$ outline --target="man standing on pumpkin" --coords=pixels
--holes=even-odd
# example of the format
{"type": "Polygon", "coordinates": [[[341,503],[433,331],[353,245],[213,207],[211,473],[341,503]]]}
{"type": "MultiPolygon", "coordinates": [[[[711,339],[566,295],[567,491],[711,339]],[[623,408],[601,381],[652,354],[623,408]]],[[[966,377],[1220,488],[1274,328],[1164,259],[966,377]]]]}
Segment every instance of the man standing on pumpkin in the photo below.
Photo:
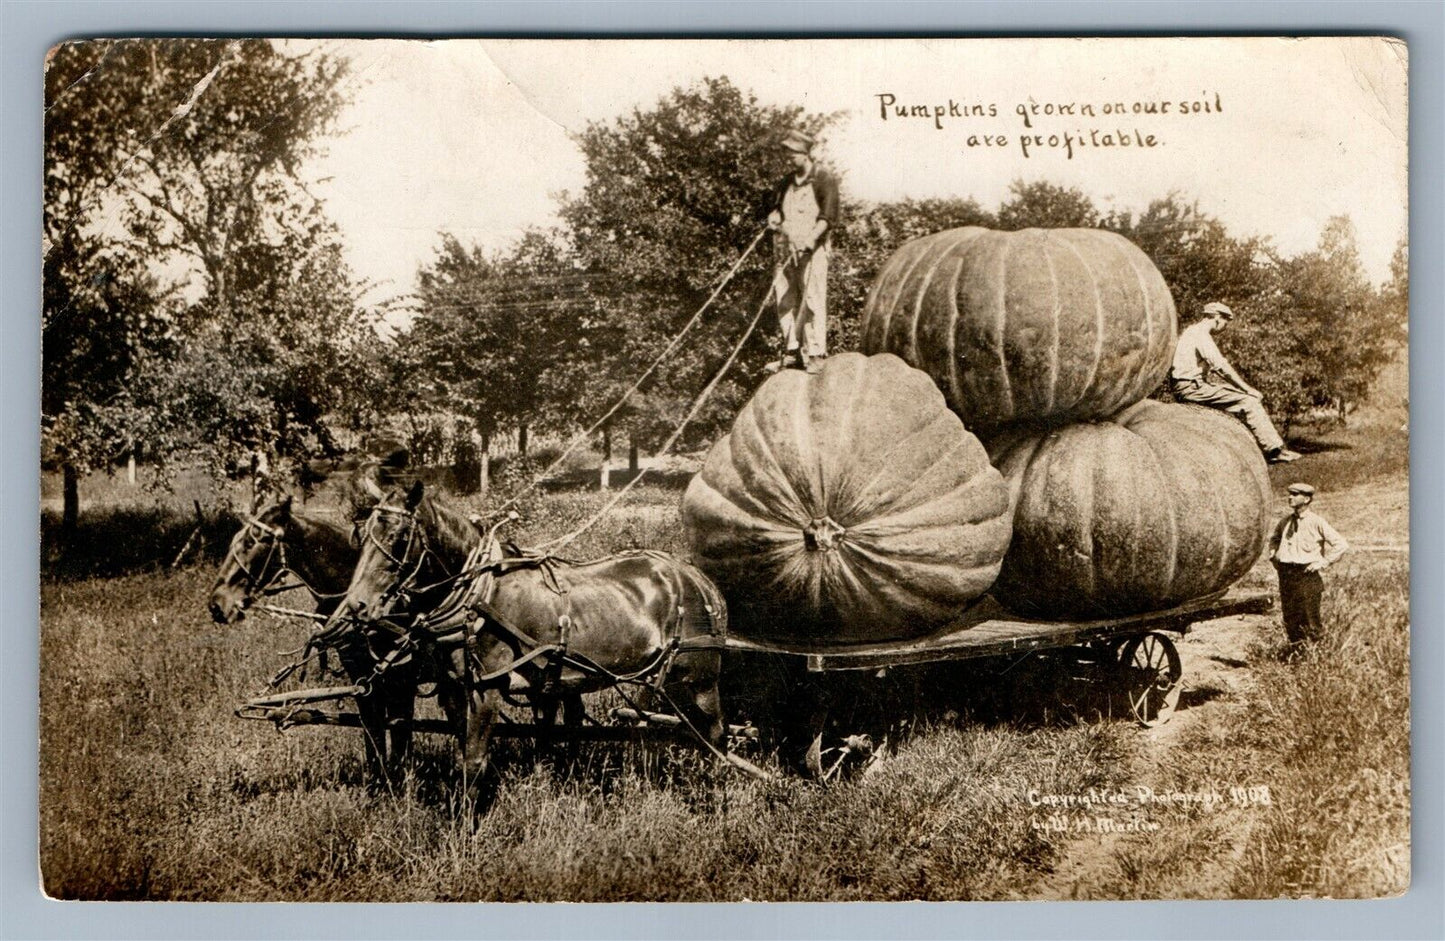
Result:
{"type": "Polygon", "coordinates": [[[1316,489],[1307,483],[1293,483],[1287,489],[1290,512],[1279,521],[1270,539],[1270,559],[1278,573],[1282,616],[1291,655],[1297,654],[1305,642],[1317,642],[1322,637],[1321,604],[1323,585],[1321,572],[1340,558],[1348,550],[1348,543],[1321,516],[1310,509],[1316,489]]]}
{"type": "Polygon", "coordinates": [[[832,233],[838,222],[838,185],[833,176],[817,166],[812,157],[814,139],[807,133],[791,130],[781,142],[792,160],[793,172],[782,180],[775,191],[767,224],[774,232],[775,266],[770,298],[777,308],[785,348],[778,368],[802,368],[816,373],[826,352],[827,321],[826,310],[827,273],[832,233]]]}
{"type": "Polygon", "coordinates": [[[1213,332],[1226,328],[1235,315],[1229,306],[1213,301],[1203,308],[1204,318],[1180,332],[1170,373],[1171,390],[1180,401],[1221,409],[1241,419],[1253,435],[1270,463],[1284,463],[1296,460],[1301,455],[1286,448],[1262,403],[1262,394],[1239,375],[1219,350],[1213,338],[1213,332]],[[1214,383],[1213,378],[1223,379],[1224,384],[1214,383]]]}

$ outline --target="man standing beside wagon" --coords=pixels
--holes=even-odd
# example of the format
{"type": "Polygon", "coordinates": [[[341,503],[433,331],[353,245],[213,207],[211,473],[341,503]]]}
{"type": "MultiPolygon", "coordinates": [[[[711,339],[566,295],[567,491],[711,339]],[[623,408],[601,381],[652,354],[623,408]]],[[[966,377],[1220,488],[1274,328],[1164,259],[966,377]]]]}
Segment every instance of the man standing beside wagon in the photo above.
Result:
{"type": "Polygon", "coordinates": [[[1288,643],[1288,653],[1293,656],[1307,643],[1319,641],[1323,633],[1321,611],[1323,588],[1322,572],[1341,558],[1349,547],[1347,541],[1335,531],[1325,519],[1310,508],[1316,491],[1311,484],[1296,482],[1287,487],[1290,510],[1277,524],[1271,536],[1269,557],[1278,574],[1282,617],[1288,643]]]}

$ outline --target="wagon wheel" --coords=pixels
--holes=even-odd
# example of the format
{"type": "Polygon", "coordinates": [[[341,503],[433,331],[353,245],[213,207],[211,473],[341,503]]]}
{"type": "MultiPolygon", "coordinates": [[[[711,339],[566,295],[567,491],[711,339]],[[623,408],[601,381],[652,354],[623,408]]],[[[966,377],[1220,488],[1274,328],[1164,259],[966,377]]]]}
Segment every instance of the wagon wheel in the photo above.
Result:
{"type": "Polygon", "coordinates": [[[813,781],[824,784],[840,780],[875,763],[881,757],[881,749],[875,747],[872,738],[867,734],[855,734],[845,735],[828,729],[826,710],[819,709],[810,716],[811,729],[815,730],[802,757],[802,771],[813,781]]]}
{"type": "Polygon", "coordinates": [[[1114,638],[1089,641],[1088,648],[1097,661],[1106,665],[1119,663],[1122,649],[1128,643],[1128,639],[1114,638]]]}
{"type": "Polygon", "coordinates": [[[1176,708],[1182,688],[1182,666],[1178,652],[1172,640],[1162,633],[1150,632],[1131,638],[1122,648],[1119,662],[1123,690],[1128,698],[1131,713],[1138,722],[1146,727],[1154,727],[1168,721],[1176,708]]]}
{"type": "Polygon", "coordinates": [[[820,730],[811,740],[805,752],[803,760],[804,769],[810,778],[814,780],[823,780],[825,772],[823,761],[823,734],[820,730]]]}

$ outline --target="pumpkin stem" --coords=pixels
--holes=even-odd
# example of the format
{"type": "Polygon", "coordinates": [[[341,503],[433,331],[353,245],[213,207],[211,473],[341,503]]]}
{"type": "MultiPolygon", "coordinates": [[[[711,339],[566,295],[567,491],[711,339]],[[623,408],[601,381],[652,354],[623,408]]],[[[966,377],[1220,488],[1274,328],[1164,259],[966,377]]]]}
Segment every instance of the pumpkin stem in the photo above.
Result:
{"type": "Polygon", "coordinates": [[[837,543],[847,532],[845,528],[838,524],[829,517],[814,518],[803,531],[804,540],[806,549],[810,551],[831,551],[835,549],[837,543]]]}

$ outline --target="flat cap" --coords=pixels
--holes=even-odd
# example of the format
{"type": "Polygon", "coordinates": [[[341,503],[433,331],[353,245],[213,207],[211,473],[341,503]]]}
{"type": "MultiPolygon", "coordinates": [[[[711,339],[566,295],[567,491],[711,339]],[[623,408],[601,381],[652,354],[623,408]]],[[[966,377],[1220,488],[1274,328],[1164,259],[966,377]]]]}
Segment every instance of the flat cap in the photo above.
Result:
{"type": "Polygon", "coordinates": [[[815,144],[815,140],[811,135],[799,130],[790,130],[781,141],[782,146],[789,150],[806,154],[810,152],[815,144]]]}
{"type": "Polygon", "coordinates": [[[1300,494],[1309,496],[1313,496],[1316,492],[1315,487],[1307,483],[1299,482],[1288,485],[1287,492],[1291,494],[1300,494]]]}
{"type": "Polygon", "coordinates": [[[1203,312],[1206,316],[1210,316],[1218,314],[1232,319],[1235,315],[1231,308],[1220,302],[1212,302],[1204,306],[1203,312]]]}

